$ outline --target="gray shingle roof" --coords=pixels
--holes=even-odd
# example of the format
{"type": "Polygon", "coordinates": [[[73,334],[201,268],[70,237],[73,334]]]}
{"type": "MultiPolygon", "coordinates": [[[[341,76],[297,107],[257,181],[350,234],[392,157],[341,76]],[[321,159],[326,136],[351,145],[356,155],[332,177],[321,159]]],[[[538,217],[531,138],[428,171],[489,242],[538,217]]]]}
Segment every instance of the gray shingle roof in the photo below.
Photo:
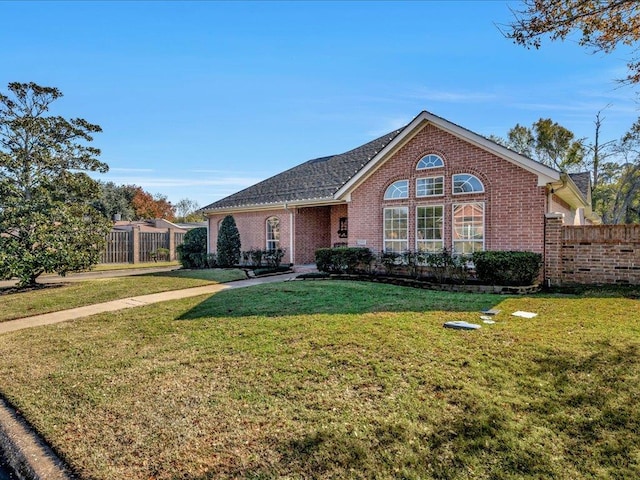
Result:
{"type": "Polygon", "coordinates": [[[334,194],[402,131],[403,127],[347,152],[337,155],[313,159],[274,176],[202,208],[202,210],[257,206],[309,200],[332,199],[334,194]]]}
{"type": "Polygon", "coordinates": [[[588,197],[589,189],[591,181],[591,177],[589,172],[582,172],[578,173],[570,173],[569,175],[580,191],[587,200],[588,197]]]}

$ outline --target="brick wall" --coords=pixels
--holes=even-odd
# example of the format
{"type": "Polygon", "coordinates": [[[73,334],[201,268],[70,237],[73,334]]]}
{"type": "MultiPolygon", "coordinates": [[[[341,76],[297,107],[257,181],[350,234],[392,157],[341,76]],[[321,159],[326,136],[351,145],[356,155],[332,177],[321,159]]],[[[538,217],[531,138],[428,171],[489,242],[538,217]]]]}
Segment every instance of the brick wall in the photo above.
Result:
{"type": "Polygon", "coordinates": [[[580,284],[640,284],[640,225],[596,225],[578,226],[562,225],[561,216],[548,215],[546,221],[545,260],[545,278],[553,285],[580,284]]]}
{"type": "MultiPolygon", "coordinates": [[[[233,214],[234,219],[240,234],[241,246],[242,252],[253,248],[262,249],[266,249],[266,222],[267,218],[274,216],[278,218],[280,222],[280,245],[286,252],[282,262],[289,262],[290,244],[289,246],[290,232],[290,213],[282,208],[252,212],[245,212],[233,214]]],[[[214,215],[209,217],[209,252],[216,252],[216,248],[219,225],[226,215],[225,213],[220,215],[214,215]]]]}
{"type": "Polygon", "coordinates": [[[331,207],[326,207],[317,207],[301,208],[297,209],[295,217],[295,263],[302,264],[315,263],[315,251],[319,248],[331,246],[331,207]]]}
{"type": "Polygon", "coordinates": [[[350,220],[349,245],[365,245],[376,251],[382,250],[382,220],[384,207],[400,205],[409,207],[409,249],[415,249],[415,207],[426,205],[444,205],[444,245],[451,250],[452,242],[451,218],[453,203],[485,202],[485,250],[527,250],[542,253],[544,244],[544,216],[546,209],[546,188],[537,186],[537,176],[509,162],[462,140],[432,125],[427,125],[353,192],[351,201],[348,205],[348,216],[350,220]],[[452,174],[469,173],[479,178],[484,184],[485,192],[480,194],[452,195],[452,174]],[[416,178],[444,175],[444,196],[417,199],[415,193],[416,178]],[[409,179],[409,199],[388,201],[383,201],[383,195],[388,185],[399,179],[409,179]],[[416,171],[417,162],[425,155],[431,153],[439,155],[445,162],[444,168],[416,171]]]}

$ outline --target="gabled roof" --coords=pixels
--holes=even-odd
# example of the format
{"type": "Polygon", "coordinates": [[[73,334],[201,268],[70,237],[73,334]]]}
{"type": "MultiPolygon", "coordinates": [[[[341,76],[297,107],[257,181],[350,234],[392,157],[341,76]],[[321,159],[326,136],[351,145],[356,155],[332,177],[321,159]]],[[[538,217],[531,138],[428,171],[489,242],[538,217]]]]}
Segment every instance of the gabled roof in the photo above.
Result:
{"type": "Polygon", "coordinates": [[[578,173],[570,173],[569,176],[573,181],[578,188],[580,192],[584,195],[585,199],[590,199],[591,189],[591,176],[589,172],[582,172],[578,173]]]}
{"type": "Polygon", "coordinates": [[[205,213],[220,210],[243,210],[267,208],[277,205],[312,205],[338,203],[348,200],[350,193],[363,182],[392,155],[418,132],[428,124],[432,124],[438,128],[492,153],[533,173],[538,177],[538,186],[545,186],[551,183],[562,181],[560,172],[541,163],[521,155],[486,138],[424,110],[404,127],[342,154],[313,159],[213,203],[201,209],[205,213]]]}
{"type": "Polygon", "coordinates": [[[332,201],[336,192],[357,173],[379,152],[403,130],[399,129],[382,136],[357,148],[341,154],[313,159],[274,176],[202,208],[203,211],[242,207],[256,207],[288,203],[322,201],[332,201]]]}

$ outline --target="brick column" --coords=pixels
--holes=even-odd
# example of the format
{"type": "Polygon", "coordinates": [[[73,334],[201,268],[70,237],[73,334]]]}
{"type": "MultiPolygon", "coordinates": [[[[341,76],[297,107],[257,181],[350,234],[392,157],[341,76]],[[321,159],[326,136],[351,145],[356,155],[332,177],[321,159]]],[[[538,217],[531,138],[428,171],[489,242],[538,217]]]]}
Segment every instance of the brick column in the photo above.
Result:
{"type": "Polygon", "coordinates": [[[564,215],[560,213],[549,213],[545,215],[545,234],[544,257],[544,277],[547,285],[558,285],[562,283],[562,273],[563,269],[562,258],[562,242],[563,238],[562,233],[564,215]]]}
{"type": "Polygon", "coordinates": [[[130,233],[131,237],[130,243],[132,251],[132,263],[137,264],[135,263],[140,263],[140,227],[136,225],[132,227],[132,229],[130,233]]]}
{"type": "Polygon", "coordinates": [[[175,228],[169,228],[168,231],[168,235],[169,237],[168,242],[169,256],[168,260],[173,262],[176,258],[175,232],[175,228]]]}

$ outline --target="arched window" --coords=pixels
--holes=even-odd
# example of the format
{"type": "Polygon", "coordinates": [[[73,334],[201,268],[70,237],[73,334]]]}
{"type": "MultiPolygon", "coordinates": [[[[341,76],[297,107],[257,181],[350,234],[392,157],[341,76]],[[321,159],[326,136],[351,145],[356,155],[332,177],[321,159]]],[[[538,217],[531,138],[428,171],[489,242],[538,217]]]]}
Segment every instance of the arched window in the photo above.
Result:
{"type": "Polygon", "coordinates": [[[385,200],[397,199],[401,199],[408,198],[408,194],[409,184],[408,180],[399,180],[390,185],[385,192],[384,197],[385,200]]]}
{"type": "Polygon", "coordinates": [[[453,194],[464,194],[473,193],[484,192],[484,187],[482,183],[478,178],[473,175],[469,174],[457,174],[453,176],[453,194]]]}
{"type": "Polygon", "coordinates": [[[280,246],[280,228],[279,219],[276,217],[269,217],[266,221],[266,248],[268,251],[277,250],[280,246]]]}
{"type": "Polygon", "coordinates": [[[416,169],[419,170],[435,168],[439,168],[444,166],[444,162],[440,156],[433,154],[429,154],[420,159],[417,165],[416,169]]]}

